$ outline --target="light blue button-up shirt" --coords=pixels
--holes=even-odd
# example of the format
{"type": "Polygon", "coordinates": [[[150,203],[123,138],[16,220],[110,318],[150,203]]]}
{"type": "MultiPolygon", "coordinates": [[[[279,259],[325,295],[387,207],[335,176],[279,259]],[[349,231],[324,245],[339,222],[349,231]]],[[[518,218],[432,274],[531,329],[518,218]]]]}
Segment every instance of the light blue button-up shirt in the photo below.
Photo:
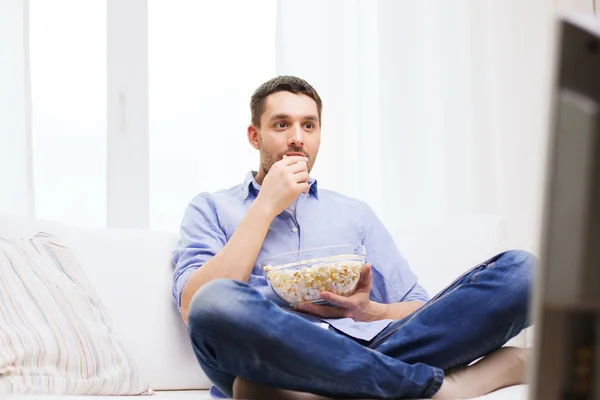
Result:
{"type": "MultiPolygon", "coordinates": [[[[317,188],[317,182],[311,178],[309,193],[300,195],[297,201],[295,217],[285,210],[272,221],[248,282],[266,297],[286,308],[286,305],[270,288],[259,264],[260,260],[283,253],[315,247],[344,244],[361,244],[365,246],[367,262],[372,265],[373,282],[370,297],[373,301],[384,303],[417,300],[425,302],[429,299],[428,293],[417,283],[417,278],[398,250],[391,236],[371,208],[364,202],[327,190],[317,188]]],[[[249,172],[244,182],[240,185],[214,193],[203,193],[196,196],[187,207],[181,226],[181,239],[173,255],[175,267],[174,273],[173,296],[179,310],[182,291],[191,274],[220,251],[225,245],[245,215],[247,210],[256,197],[260,188],[254,178],[256,172],[249,172]]],[[[323,319],[305,314],[297,313],[308,320],[326,327],[330,325],[352,337],[369,341],[385,328],[393,320],[383,320],[372,322],[357,322],[350,318],[332,319],[323,319]]]]}

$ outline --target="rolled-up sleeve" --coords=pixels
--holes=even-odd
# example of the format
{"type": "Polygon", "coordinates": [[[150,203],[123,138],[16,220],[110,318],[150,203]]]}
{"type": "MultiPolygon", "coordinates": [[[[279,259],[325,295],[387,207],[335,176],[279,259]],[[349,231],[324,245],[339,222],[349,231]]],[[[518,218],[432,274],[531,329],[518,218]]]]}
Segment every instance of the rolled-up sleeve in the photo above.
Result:
{"type": "Polygon", "coordinates": [[[364,236],[363,241],[367,254],[367,261],[372,265],[373,279],[373,284],[371,295],[372,300],[384,303],[419,300],[425,302],[429,300],[427,292],[419,285],[417,277],[411,269],[407,261],[401,254],[391,235],[369,205],[364,204],[364,211],[362,220],[364,225],[364,236]]]}
{"type": "Polygon", "coordinates": [[[187,207],[181,225],[179,242],[173,253],[174,272],[173,281],[173,297],[179,311],[180,309],[181,294],[192,273],[218,253],[226,244],[226,236],[220,227],[216,210],[213,202],[207,195],[201,194],[193,198],[187,207]]]}
{"type": "Polygon", "coordinates": [[[408,292],[402,299],[402,301],[416,301],[427,302],[430,298],[428,294],[424,288],[416,281],[412,288],[408,292]]]}

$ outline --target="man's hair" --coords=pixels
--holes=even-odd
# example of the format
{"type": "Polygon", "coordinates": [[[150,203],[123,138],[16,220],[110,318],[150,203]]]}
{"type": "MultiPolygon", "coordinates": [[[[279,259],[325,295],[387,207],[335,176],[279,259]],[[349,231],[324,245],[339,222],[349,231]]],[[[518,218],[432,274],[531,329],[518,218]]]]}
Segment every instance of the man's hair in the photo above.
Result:
{"type": "Polygon", "coordinates": [[[260,119],[264,111],[266,98],[271,94],[282,91],[287,91],[296,94],[302,94],[307,96],[314,100],[317,106],[318,112],[319,125],[321,125],[322,101],[316,90],[307,82],[300,78],[293,76],[278,76],[264,83],[258,87],[252,95],[250,104],[252,124],[256,127],[260,127],[260,119]]]}

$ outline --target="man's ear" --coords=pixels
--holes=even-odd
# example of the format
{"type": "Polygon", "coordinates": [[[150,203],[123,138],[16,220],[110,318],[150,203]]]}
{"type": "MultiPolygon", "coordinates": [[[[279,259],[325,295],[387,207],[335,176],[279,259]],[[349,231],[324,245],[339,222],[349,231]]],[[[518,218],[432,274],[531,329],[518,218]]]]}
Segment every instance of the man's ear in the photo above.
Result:
{"type": "Polygon", "coordinates": [[[258,131],[254,125],[250,124],[247,129],[247,134],[248,140],[252,147],[253,147],[258,150],[260,148],[258,136],[258,131]]]}

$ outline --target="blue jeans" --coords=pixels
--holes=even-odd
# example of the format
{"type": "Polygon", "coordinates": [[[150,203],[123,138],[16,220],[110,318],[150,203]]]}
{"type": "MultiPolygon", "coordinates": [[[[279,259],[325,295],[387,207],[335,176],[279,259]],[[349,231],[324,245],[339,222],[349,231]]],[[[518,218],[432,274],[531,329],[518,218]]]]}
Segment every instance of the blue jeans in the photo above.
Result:
{"type": "Polygon", "coordinates": [[[328,397],[361,398],[430,398],[438,391],[444,378],[444,371],[454,367],[466,365],[500,347],[528,325],[528,308],[533,269],[537,259],[523,251],[509,251],[498,255],[468,271],[418,310],[400,320],[393,322],[370,342],[351,338],[334,329],[326,330],[298,316],[283,310],[247,284],[227,279],[215,280],[205,285],[195,294],[190,307],[188,329],[193,348],[202,369],[219,390],[231,398],[233,381],[237,376],[268,386],[317,394],[328,397]]]}

